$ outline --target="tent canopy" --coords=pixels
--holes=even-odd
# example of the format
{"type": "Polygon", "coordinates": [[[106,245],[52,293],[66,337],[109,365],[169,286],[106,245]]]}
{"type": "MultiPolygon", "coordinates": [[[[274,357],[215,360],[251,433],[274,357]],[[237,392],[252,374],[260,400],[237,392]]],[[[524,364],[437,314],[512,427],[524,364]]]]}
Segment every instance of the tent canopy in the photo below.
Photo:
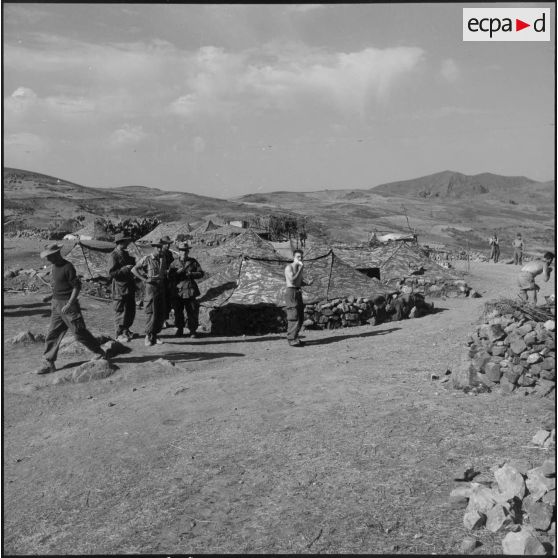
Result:
{"type": "MultiPolygon", "coordinates": [[[[109,255],[115,248],[114,242],[109,242],[94,240],[79,240],[64,257],[74,265],[79,276],[89,280],[102,279],[108,279],[108,269],[109,255]]],[[[129,253],[136,258],[136,261],[144,255],[141,251],[133,242],[128,247],[129,253]]]]}
{"type": "MultiPolygon", "coordinates": [[[[286,284],[285,283],[284,269],[288,262],[284,260],[239,256],[224,269],[199,285],[202,295],[200,301],[204,306],[217,307],[227,304],[240,304],[244,305],[271,304],[278,306],[284,306],[286,284]]],[[[359,272],[343,261],[331,251],[327,254],[315,259],[305,261],[305,278],[313,280],[313,284],[302,289],[304,303],[309,303],[351,296],[369,298],[389,295],[393,290],[378,281],[359,272]]]]}
{"type": "Polygon", "coordinates": [[[137,241],[139,244],[148,244],[161,238],[167,236],[174,240],[180,235],[190,235],[192,231],[192,227],[188,223],[182,222],[169,222],[167,223],[160,223],[157,227],[137,241]]]}

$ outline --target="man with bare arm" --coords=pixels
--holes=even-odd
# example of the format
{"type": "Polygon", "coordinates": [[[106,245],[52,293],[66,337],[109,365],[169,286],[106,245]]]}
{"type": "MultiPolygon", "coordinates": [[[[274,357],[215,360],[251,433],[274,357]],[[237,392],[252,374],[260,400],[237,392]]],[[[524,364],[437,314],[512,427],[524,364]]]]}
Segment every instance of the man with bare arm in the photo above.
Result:
{"type": "Polygon", "coordinates": [[[541,259],[534,260],[529,262],[522,267],[518,278],[519,292],[519,296],[522,301],[527,302],[529,301],[528,291],[532,291],[533,295],[533,304],[537,304],[537,291],[539,290],[539,286],[535,283],[535,276],[542,274],[545,282],[549,280],[552,269],[550,266],[555,257],[553,253],[547,251],[541,259]]]}
{"type": "Polygon", "coordinates": [[[303,276],[303,251],[297,248],[293,253],[293,262],[287,265],[285,269],[286,287],[287,285],[285,297],[287,318],[288,322],[287,339],[290,346],[297,347],[302,347],[303,343],[298,337],[304,318],[304,307],[301,289],[302,286],[308,286],[312,284],[313,280],[304,281],[303,276]]]}
{"type": "Polygon", "coordinates": [[[61,256],[62,245],[54,244],[49,246],[40,254],[41,258],[46,259],[51,265],[51,278],[52,296],[50,325],[45,340],[45,348],[43,356],[44,361],[42,365],[35,373],[40,374],[46,374],[56,371],[55,363],[61,342],[68,330],[74,335],[75,339],[81,343],[95,355],[93,359],[108,358],[108,354],[102,349],[99,342],[86,327],[78,299],[81,288],[81,283],[72,263],[68,261],[61,256]]]}

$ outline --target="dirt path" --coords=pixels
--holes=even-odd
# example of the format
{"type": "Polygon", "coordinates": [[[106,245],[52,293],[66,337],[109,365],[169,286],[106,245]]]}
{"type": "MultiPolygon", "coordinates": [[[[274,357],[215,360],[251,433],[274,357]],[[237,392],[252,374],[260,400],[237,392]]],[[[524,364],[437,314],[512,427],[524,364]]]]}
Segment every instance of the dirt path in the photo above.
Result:
{"type": "MultiPolygon", "coordinates": [[[[166,339],[167,343],[147,350],[141,340],[133,341],[133,352],[114,359],[120,370],[110,379],[85,385],[52,385],[53,378],[68,372],[73,364],[49,378],[29,374],[40,358],[42,346],[18,347],[4,342],[4,453],[5,552],[32,554],[160,552],[365,553],[455,553],[463,536],[462,511],[447,507],[455,469],[468,461],[483,471],[506,459],[523,457],[538,465],[542,451],[525,448],[543,419],[553,412],[553,401],[491,393],[470,397],[429,378],[455,368],[464,356],[464,340],[490,297],[515,295],[515,268],[504,264],[473,264],[468,281],[484,295],[482,299],[437,301],[440,312],[420,319],[325,332],[306,331],[306,348],[290,349],[282,336],[203,338],[195,340],[166,339]],[[159,356],[173,362],[175,367],[154,363],[159,356]]],[[[32,297],[6,296],[4,312],[4,339],[25,328],[40,332],[47,325],[48,307],[32,297]]],[[[86,321],[94,331],[109,331],[110,313],[103,303],[83,299],[86,321]]],[[[501,537],[479,533],[487,551],[498,551],[501,537]]],[[[554,293],[554,278],[541,288],[541,295],[554,293]]]]}

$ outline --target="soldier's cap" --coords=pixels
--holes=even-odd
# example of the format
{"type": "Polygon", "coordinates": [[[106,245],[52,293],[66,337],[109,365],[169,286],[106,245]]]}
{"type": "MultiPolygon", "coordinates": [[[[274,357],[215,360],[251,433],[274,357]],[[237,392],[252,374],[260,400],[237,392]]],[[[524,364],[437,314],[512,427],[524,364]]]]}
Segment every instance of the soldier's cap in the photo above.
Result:
{"type": "Polygon", "coordinates": [[[46,245],[45,250],[44,250],[40,253],[40,257],[42,258],[46,258],[48,256],[60,251],[63,247],[63,245],[56,244],[52,244],[47,246],[46,245]]]}
{"type": "Polygon", "coordinates": [[[173,241],[172,241],[168,235],[167,235],[165,236],[164,236],[160,239],[160,243],[163,244],[172,244],[173,241]]]}
{"type": "Polygon", "coordinates": [[[190,247],[188,243],[186,242],[180,242],[178,243],[177,244],[177,249],[181,251],[185,251],[190,249],[190,247]]]}
{"type": "Polygon", "coordinates": [[[163,246],[164,243],[160,240],[158,241],[153,241],[150,243],[152,247],[159,246],[163,246]]]}
{"type": "Polygon", "coordinates": [[[133,239],[132,238],[124,233],[117,233],[114,238],[114,242],[117,243],[125,241],[130,241],[133,239]]]}

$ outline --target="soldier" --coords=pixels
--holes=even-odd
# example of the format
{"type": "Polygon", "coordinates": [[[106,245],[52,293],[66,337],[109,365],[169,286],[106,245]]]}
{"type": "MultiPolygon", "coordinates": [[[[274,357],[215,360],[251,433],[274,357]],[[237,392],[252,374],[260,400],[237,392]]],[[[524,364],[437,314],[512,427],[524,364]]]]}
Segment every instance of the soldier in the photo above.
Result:
{"type": "Polygon", "coordinates": [[[199,323],[199,303],[196,299],[200,294],[196,280],[203,278],[204,273],[200,265],[197,260],[189,256],[189,252],[190,248],[187,242],[180,242],[177,246],[180,253],[178,261],[174,261],[169,271],[169,277],[173,287],[173,292],[174,310],[176,330],[175,336],[180,337],[184,336],[184,311],[186,311],[189,334],[192,337],[198,337],[197,330],[199,323]]]}
{"type": "Polygon", "coordinates": [[[52,264],[51,273],[52,300],[51,305],[51,319],[45,342],[44,363],[35,373],[40,374],[46,374],[56,371],[55,363],[60,344],[69,328],[75,338],[96,355],[95,360],[108,357],[107,353],[102,349],[99,342],[86,327],[78,300],[78,296],[81,289],[81,284],[73,264],[62,257],[60,251],[62,246],[54,243],[41,252],[40,257],[45,258],[52,264]]]}
{"type": "Polygon", "coordinates": [[[537,292],[540,288],[535,281],[535,277],[540,274],[542,274],[543,279],[546,283],[550,279],[550,275],[552,271],[551,265],[554,259],[554,254],[550,252],[546,252],[542,259],[533,260],[524,265],[521,269],[518,277],[519,297],[522,301],[527,302],[529,301],[528,291],[532,291],[533,295],[533,304],[536,305],[537,301],[537,292]]]}
{"type": "Polygon", "coordinates": [[[494,263],[498,263],[500,252],[499,241],[498,236],[496,232],[495,231],[493,235],[489,240],[489,244],[491,248],[491,250],[489,260],[493,259],[494,263]]]}
{"type": "Polygon", "coordinates": [[[122,233],[115,234],[116,249],[109,256],[108,276],[112,279],[112,289],[113,307],[115,315],[116,336],[118,341],[127,342],[134,338],[134,334],[129,329],[133,323],[135,317],[136,309],[135,297],[136,291],[135,277],[131,271],[136,262],[134,257],[128,253],[127,248],[132,238],[122,233]]]}
{"type": "Polygon", "coordinates": [[[523,253],[524,245],[521,233],[517,233],[515,238],[512,244],[514,251],[514,265],[522,265],[523,259],[523,253]]]}
{"type": "Polygon", "coordinates": [[[288,324],[287,339],[290,346],[295,347],[300,347],[304,346],[303,342],[299,339],[298,335],[304,320],[304,307],[301,289],[302,286],[308,286],[312,284],[314,280],[304,281],[303,276],[303,251],[299,249],[293,250],[293,262],[285,266],[286,290],[285,297],[287,318],[288,324]]]}
{"type": "Polygon", "coordinates": [[[166,311],[165,289],[166,271],[167,273],[163,251],[163,241],[151,242],[151,246],[155,248],[152,254],[149,254],[140,259],[131,270],[133,274],[144,282],[145,286],[145,293],[144,306],[146,315],[145,338],[145,345],[150,346],[164,343],[158,337],[163,325],[166,311]]]}

